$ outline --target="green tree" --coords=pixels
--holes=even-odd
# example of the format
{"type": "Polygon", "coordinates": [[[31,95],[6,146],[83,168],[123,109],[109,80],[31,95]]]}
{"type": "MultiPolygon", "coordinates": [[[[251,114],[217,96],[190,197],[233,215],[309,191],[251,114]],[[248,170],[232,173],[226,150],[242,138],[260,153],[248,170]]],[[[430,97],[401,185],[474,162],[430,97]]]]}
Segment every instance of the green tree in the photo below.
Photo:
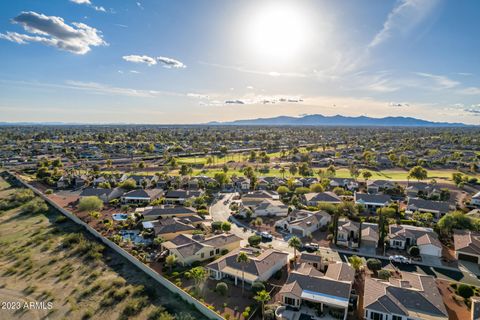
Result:
{"type": "Polygon", "coordinates": [[[78,206],[78,209],[83,212],[86,211],[98,211],[102,210],[103,206],[103,201],[99,198],[96,196],[87,196],[89,197],[84,197],[80,199],[78,206]]]}
{"type": "Polygon", "coordinates": [[[297,166],[295,164],[291,164],[289,168],[289,173],[290,171],[291,176],[295,176],[297,174],[298,170],[297,166]]]}
{"type": "Polygon", "coordinates": [[[366,263],[368,268],[372,271],[376,273],[377,271],[381,269],[382,265],[381,261],[379,259],[373,258],[369,258],[366,263]]]}
{"type": "Polygon", "coordinates": [[[372,176],[372,173],[369,171],[365,170],[363,171],[362,172],[362,176],[364,179],[366,183],[372,176]]]}
{"type": "Polygon", "coordinates": [[[171,273],[173,266],[177,263],[177,259],[175,255],[171,254],[167,256],[165,262],[168,267],[169,267],[171,273]]]}
{"type": "Polygon", "coordinates": [[[225,222],[222,223],[221,226],[222,231],[227,232],[229,232],[231,229],[231,225],[230,223],[225,221],[225,222]]]}
{"type": "Polygon", "coordinates": [[[468,284],[460,283],[457,289],[458,294],[465,299],[468,299],[473,296],[474,292],[474,291],[471,286],[467,285],[468,284]]]}
{"type": "Polygon", "coordinates": [[[207,275],[207,270],[203,267],[199,266],[193,268],[189,270],[187,276],[195,281],[195,288],[197,291],[197,293],[201,292],[201,286],[206,279],[207,275]]]}
{"type": "Polygon", "coordinates": [[[322,185],[318,183],[317,183],[310,185],[310,191],[313,192],[319,193],[324,191],[324,189],[322,185]]]}
{"type": "Polygon", "coordinates": [[[218,282],[216,286],[216,290],[220,295],[225,296],[227,294],[228,290],[228,286],[227,284],[223,282],[218,282]]]}
{"type": "Polygon", "coordinates": [[[279,186],[277,189],[277,193],[281,194],[279,195],[284,195],[288,193],[289,192],[291,191],[287,188],[289,187],[283,186],[279,186]]]}
{"type": "Polygon", "coordinates": [[[358,273],[361,269],[363,265],[363,260],[362,258],[355,255],[354,255],[350,257],[349,256],[348,260],[353,269],[358,273]]]}
{"type": "Polygon", "coordinates": [[[428,175],[428,174],[427,170],[420,166],[415,166],[409,171],[408,178],[413,178],[418,180],[418,181],[427,179],[428,175]]]}
{"type": "Polygon", "coordinates": [[[136,188],[136,181],[134,179],[130,178],[129,178],[119,184],[118,186],[123,189],[128,190],[132,190],[136,188]]]}
{"type": "Polygon", "coordinates": [[[294,249],[294,262],[296,265],[296,260],[297,254],[296,256],[297,250],[298,250],[301,248],[302,244],[301,240],[297,237],[296,236],[292,236],[288,241],[288,246],[294,249]]]}
{"type": "Polygon", "coordinates": [[[408,250],[409,255],[415,257],[417,257],[420,253],[420,251],[418,247],[416,246],[411,246],[408,250]]]}
{"type": "Polygon", "coordinates": [[[244,284],[245,280],[244,273],[245,266],[250,262],[250,260],[248,256],[245,252],[240,252],[237,256],[236,261],[241,265],[242,273],[242,296],[244,293],[244,284]]]}
{"type": "Polygon", "coordinates": [[[261,306],[262,315],[262,319],[264,319],[265,307],[265,303],[269,301],[271,298],[269,294],[266,290],[262,290],[255,295],[254,298],[256,301],[260,302],[261,306]]]}

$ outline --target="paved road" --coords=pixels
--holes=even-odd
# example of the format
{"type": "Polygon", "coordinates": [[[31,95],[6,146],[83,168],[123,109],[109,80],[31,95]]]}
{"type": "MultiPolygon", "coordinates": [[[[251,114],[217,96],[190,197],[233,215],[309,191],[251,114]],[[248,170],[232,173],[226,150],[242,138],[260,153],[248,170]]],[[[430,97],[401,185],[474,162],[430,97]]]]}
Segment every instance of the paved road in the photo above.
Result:
{"type": "MultiPolygon", "coordinates": [[[[230,204],[230,202],[233,197],[233,194],[227,194],[217,201],[211,206],[210,211],[213,221],[227,221],[231,215],[230,214],[229,204],[224,205],[224,201],[228,200],[230,204]]],[[[241,243],[244,246],[248,244],[247,238],[255,234],[246,226],[245,226],[247,230],[243,227],[241,222],[234,220],[232,223],[232,227],[230,232],[238,236],[243,239],[241,243]]],[[[273,248],[291,253],[293,258],[293,249],[289,247],[287,242],[282,239],[274,239],[268,242],[264,242],[265,246],[272,245],[273,248]]]]}

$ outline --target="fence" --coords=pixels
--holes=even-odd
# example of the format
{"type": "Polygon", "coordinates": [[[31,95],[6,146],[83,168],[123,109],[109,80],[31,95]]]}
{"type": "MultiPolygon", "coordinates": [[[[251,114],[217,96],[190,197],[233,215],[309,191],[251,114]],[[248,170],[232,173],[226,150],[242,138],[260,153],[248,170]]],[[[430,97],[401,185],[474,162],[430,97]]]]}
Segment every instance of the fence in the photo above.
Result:
{"type": "Polygon", "coordinates": [[[115,243],[106,238],[86,223],[72,213],[56,204],[55,202],[50,199],[39,190],[29,184],[18,177],[9,172],[6,173],[11,176],[10,177],[31,190],[54,208],[77,224],[83,227],[90,233],[113,250],[125,258],[131,263],[155,280],[174,294],[178,294],[183,300],[191,304],[204,315],[210,319],[223,320],[224,318],[184,291],[143,263],[115,243]]]}

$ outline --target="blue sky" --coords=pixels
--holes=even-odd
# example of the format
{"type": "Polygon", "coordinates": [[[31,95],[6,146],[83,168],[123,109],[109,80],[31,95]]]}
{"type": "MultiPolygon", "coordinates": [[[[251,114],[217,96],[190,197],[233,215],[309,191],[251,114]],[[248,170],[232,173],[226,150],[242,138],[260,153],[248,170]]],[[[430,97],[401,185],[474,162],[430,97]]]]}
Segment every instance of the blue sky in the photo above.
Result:
{"type": "Polygon", "coordinates": [[[27,1],[17,0],[0,3],[0,121],[49,121],[107,123],[198,123],[249,118],[320,113],[325,115],[410,116],[430,120],[480,124],[480,37],[480,1],[416,0],[376,1],[307,1],[269,0],[149,1],[73,0],[27,1]]]}

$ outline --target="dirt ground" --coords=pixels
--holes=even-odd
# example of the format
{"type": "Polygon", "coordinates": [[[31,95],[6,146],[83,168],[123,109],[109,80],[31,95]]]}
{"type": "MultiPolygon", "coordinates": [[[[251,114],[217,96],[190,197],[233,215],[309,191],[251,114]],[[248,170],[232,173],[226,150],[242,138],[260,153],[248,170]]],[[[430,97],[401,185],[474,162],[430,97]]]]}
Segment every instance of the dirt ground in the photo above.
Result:
{"type": "MultiPolygon", "coordinates": [[[[198,319],[204,318],[200,313],[176,297],[168,290],[155,283],[141,271],[135,268],[122,257],[97,242],[71,221],[58,218],[63,216],[54,211],[39,213],[24,212],[20,207],[0,212],[0,301],[21,302],[22,308],[18,310],[0,310],[0,320],[45,319],[132,319],[147,319],[151,313],[160,308],[174,314],[185,312],[198,319]],[[80,250],[91,246],[100,246],[104,249],[99,258],[90,258],[80,250]],[[82,240],[68,249],[64,246],[66,239],[73,234],[79,234],[82,240]],[[43,303],[47,308],[23,308],[23,302],[32,302],[43,303]],[[48,302],[52,302],[52,308],[48,308],[48,302]]],[[[0,178],[0,199],[4,199],[15,191],[0,178]]]]}
{"type": "Polygon", "coordinates": [[[448,315],[450,320],[463,320],[471,318],[471,313],[463,301],[458,302],[453,298],[455,294],[454,295],[454,290],[450,286],[450,282],[438,279],[436,281],[440,292],[443,298],[444,303],[447,309],[448,315]]]}

